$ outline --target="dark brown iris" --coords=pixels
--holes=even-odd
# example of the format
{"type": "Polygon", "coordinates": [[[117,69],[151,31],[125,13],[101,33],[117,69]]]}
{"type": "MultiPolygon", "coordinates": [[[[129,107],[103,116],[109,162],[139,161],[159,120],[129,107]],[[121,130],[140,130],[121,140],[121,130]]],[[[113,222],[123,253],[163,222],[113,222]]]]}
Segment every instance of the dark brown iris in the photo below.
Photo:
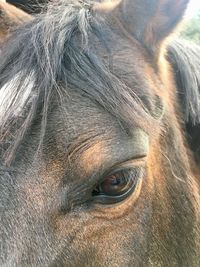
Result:
{"type": "Polygon", "coordinates": [[[135,173],[133,173],[129,170],[123,171],[125,170],[123,170],[107,176],[101,184],[97,186],[93,192],[93,196],[101,195],[110,196],[118,196],[123,194],[127,192],[133,184],[135,184],[136,181],[135,177],[136,179],[135,173]]]}

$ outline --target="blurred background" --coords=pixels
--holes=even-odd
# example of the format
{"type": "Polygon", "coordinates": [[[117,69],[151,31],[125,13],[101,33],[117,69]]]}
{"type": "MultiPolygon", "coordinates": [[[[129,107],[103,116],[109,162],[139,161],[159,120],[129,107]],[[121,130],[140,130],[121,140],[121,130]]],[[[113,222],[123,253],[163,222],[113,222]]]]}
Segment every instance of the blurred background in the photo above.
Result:
{"type": "Polygon", "coordinates": [[[200,1],[198,0],[191,0],[186,13],[185,18],[185,22],[184,22],[182,30],[180,34],[183,38],[191,40],[195,42],[200,45],[200,1]]]}

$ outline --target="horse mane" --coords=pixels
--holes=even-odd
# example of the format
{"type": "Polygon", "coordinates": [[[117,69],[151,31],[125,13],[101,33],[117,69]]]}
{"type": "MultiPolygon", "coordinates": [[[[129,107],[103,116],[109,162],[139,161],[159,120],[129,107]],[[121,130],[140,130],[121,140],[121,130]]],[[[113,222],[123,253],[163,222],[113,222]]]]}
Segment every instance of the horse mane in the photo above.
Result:
{"type": "Polygon", "coordinates": [[[182,110],[183,117],[186,127],[188,141],[198,160],[200,159],[200,47],[194,43],[184,40],[179,39],[172,42],[168,47],[168,58],[173,68],[175,75],[177,86],[177,92],[182,110]]]}
{"type": "MultiPolygon", "coordinates": [[[[3,153],[2,157],[7,164],[11,163],[17,150],[24,138],[33,122],[38,116],[42,116],[41,123],[41,133],[39,147],[40,149],[45,133],[49,104],[53,93],[62,94],[60,88],[64,88],[65,93],[69,87],[74,90],[79,90],[81,94],[91,99],[113,115],[126,128],[132,127],[133,123],[139,125],[147,131],[153,128],[149,125],[155,125],[157,121],[147,107],[148,102],[144,105],[139,97],[124,82],[120,80],[98,56],[96,53],[95,42],[88,42],[93,38],[101,44],[109,55],[111,49],[108,44],[105,37],[105,31],[109,32],[109,28],[101,17],[93,15],[90,11],[91,7],[90,1],[82,3],[81,1],[61,0],[49,5],[47,11],[43,14],[38,15],[34,20],[17,30],[5,44],[3,50],[0,60],[0,92],[3,96],[0,101],[0,141],[3,153]]],[[[155,106],[155,103],[149,103],[149,107],[155,106]]],[[[150,102],[150,98],[146,101],[150,102]]]]}

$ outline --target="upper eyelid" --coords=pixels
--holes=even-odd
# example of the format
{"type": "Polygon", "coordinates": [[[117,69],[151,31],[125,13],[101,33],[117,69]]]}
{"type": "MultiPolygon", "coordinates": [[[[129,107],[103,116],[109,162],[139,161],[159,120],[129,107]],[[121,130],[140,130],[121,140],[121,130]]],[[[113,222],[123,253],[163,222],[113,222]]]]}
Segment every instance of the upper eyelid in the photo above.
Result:
{"type": "MultiPolygon", "coordinates": [[[[88,185],[90,184],[91,186],[93,183],[93,186],[104,180],[106,176],[111,175],[117,172],[119,172],[125,169],[133,169],[134,167],[138,167],[140,166],[144,168],[146,168],[146,163],[147,155],[143,155],[136,158],[135,157],[124,161],[122,162],[115,163],[115,164],[105,169],[105,170],[100,167],[98,171],[98,169],[92,172],[91,173],[91,174],[84,177],[83,178],[88,185]]],[[[66,174],[64,177],[64,184],[66,184],[66,179],[65,181],[66,174]]],[[[81,180],[80,183],[82,180],[81,178],[81,180]]]]}
{"type": "Polygon", "coordinates": [[[147,162],[146,161],[147,156],[145,154],[144,156],[140,156],[135,158],[135,157],[125,161],[124,162],[113,165],[114,166],[110,168],[113,169],[115,169],[115,172],[117,169],[121,170],[119,169],[128,168],[133,168],[133,166],[136,166],[143,165],[147,162]]]}
{"type": "Polygon", "coordinates": [[[105,177],[116,173],[124,170],[125,169],[133,169],[135,167],[146,167],[146,160],[147,156],[143,156],[136,159],[135,158],[121,163],[116,164],[103,173],[100,177],[98,182],[103,180],[105,177]]]}

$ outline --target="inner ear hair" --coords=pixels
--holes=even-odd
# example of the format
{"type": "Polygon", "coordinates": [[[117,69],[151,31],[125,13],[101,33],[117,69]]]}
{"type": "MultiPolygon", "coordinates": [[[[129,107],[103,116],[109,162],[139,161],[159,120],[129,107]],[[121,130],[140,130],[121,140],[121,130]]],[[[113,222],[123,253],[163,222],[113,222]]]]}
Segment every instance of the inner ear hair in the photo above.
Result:
{"type": "Polygon", "coordinates": [[[191,42],[184,40],[179,39],[172,42],[168,47],[168,59],[172,66],[174,71],[177,87],[177,94],[179,99],[185,125],[188,141],[192,150],[195,154],[197,160],[200,162],[200,47],[191,42]]]}

